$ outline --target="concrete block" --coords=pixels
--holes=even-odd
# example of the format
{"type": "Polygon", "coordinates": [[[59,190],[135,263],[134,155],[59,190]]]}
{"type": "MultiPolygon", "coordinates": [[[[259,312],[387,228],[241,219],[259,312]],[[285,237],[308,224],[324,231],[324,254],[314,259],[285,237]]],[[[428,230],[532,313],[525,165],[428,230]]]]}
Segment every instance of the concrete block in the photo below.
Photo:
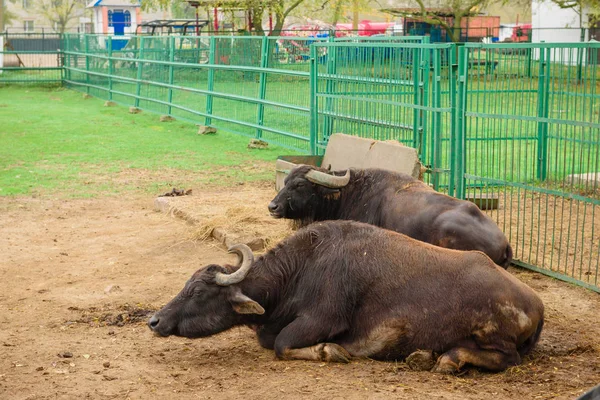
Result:
{"type": "Polygon", "coordinates": [[[592,173],[577,174],[567,175],[567,181],[569,184],[580,185],[586,185],[591,188],[600,188],[600,172],[590,172],[592,173]]]}
{"type": "Polygon", "coordinates": [[[479,209],[484,210],[490,210],[499,208],[499,199],[496,194],[478,193],[471,195],[467,195],[466,200],[470,201],[477,205],[479,209]]]}
{"type": "Polygon", "coordinates": [[[160,122],[168,122],[175,121],[175,118],[172,117],[168,115],[164,115],[160,116],[160,122]]]}
{"type": "Polygon", "coordinates": [[[324,154],[322,167],[328,168],[330,165],[332,170],[342,170],[350,168],[357,168],[361,169],[370,168],[378,168],[408,174],[418,179],[421,167],[416,149],[405,146],[395,141],[380,141],[372,139],[367,139],[339,133],[331,135],[324,154]]]}
{"type": "Polygon", "coordinates": [[[142,110],[136,107],[129,107],[129,113],[133,114],[137,114],[142,112],[142,110]]]}
{"type": "Polygon", "coordinates": [[[116,103],[112,101],[105,101],[104,106],[107,107],[111,107],[116,106],[116,103]]]}

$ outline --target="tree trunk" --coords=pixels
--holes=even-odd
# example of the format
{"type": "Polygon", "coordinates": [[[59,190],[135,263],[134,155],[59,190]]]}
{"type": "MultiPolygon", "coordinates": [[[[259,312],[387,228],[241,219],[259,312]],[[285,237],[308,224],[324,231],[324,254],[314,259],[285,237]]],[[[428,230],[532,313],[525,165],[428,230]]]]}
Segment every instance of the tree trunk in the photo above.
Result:
{"type": "Polygon", "coordinates": [[[457,43],[460,41],[461,37],[461,24],[463,16],[464,15],[458,14],[456,14],[453,19],[453,23],[451,31],[449,33],[450,38],[452,42],[457,43]]]}

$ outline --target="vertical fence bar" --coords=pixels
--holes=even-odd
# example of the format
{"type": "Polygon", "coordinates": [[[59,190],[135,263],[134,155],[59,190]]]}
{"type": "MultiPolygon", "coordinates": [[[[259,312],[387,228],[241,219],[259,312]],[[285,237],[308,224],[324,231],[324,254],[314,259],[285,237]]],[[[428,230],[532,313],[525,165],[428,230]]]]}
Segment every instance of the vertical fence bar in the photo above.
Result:
{"type": "Polygon", "coordinates": [[[90,76],[89,72],[90,72],[89,50],[89,36],[85,34],[84,39],[85,60],[86,76],[86,93],[89,94],[90,92],[90,76]]]}
{"type": "MultiPolygon", "coordinates": [[[[430,59],[431,49],[426,48],[421,50],[421,59],[419,65],[420,95],[420,106],[429,106],[430,86],[430,59]]],[[[427,124],[429,111],[421,109],[419,111],[419,122],[420,126],[419,133],[419,152],[422,160],[429,160],[429,155],[427,150],[428,138],[427,124]]]]}
{"type": "MultiPolygon", "coordinates": [[[[420,59],[421,49],[417,48],[413,48],[412,53],[413,71],[413,91],[414,89],[413,104],[416,106],[421,105],[422,101],[422,94],[420,88],[421,83],[420,74],[420,59]]],[[[420,143],[419,136],[421,131],[420,120],[420,111],[417,107],[413,107],[413,136],[412,145],[415,149],[419,149],[420,143]]]]}
{"type": "Polygon", "coordinates": [[[465,161],[466,143],[465,138],[466,114],[468,75],[469,49],[462,46],[458,50],[458,91],[457,114],[457,125],[455,131],[455,145],[454,150],[455,164],[455,197],[461,199],[465,199],[465,161]]]}
{"type": "MultiPolygon", "coordinates": [[[[538,105],[537,116],[540,118],[548,118],[548,109],[547,104],[548,100],[549,78],[549,56],[551,52],[549,48],[539,47],[539,66],[538,89],[538,105]]],[[[548,137],[548,122],[544,121],[538,121],[537,126],[538,135],[537,168],[537,179],[542,181],[546,179],[547,175],[548,137]]]]}
{"type": "Polygon", "coordinates": [[[135,106],[136,108],[140,106],[141,87],[143,74],[143,64],[145,43],[145,38],[143,35],[140,39],[140,46],[138,58],[138,64],[136,84],[136,91],[135,106]]]}
{"type": "Polygon", "coordinates": [[[169,40],[169,65],[168,69],[169,81],[169,85],[172,85],[168,89],[168,104],[167,115],[171,115],[172,113],[173,89],[172,86],[174,82],[174,68],[173,64],[175,60],[175,37],[170,35],[169,40]]]}
{"type": "MultiPolygon", "coordinates": [[[[327,50],[327,73],[328,77],[326,81],[326,87],[325,92],[329,95],[333,94],[335,90],[335,82],[331,77],[336,73],[337,69],[336,55],[341,48],[330,46],[326,48],[327,50]]],[[[334,107],[334,100],[330,97],[325,98],[324,112],[325,114],[323,120],[323,138],[326,143],[333,132],[333,118],[330,116],[334,107]]],[[[318,51],[315,55],[315,65],[318,66],[318,51]]],[[[334,41],[335,37],[329,36],[328,42],[331,43],[334,41]]],[[[347,51],[346,47],[343,51],[347,51]]]]}
{"type": "Polygon", "coordinates": [[[62,66],[62,85],[65,85],[65,81],[70,80],[70,57],[69,53],[70,49],[69,43],[70,35],[68,34],[62,34],[60,42],[61,44],[63,57],[62,58],[63,61],[62,66]]]}
{"type": "Polygon", "coordinates": [[[213,67],[215,65],[216,55],[216,40],[215,36],[211,36],[209,44],[209,54],[208,67],[209,65],[208,75],[207,90],[209,93],[206,98],[206,112],[208,115],[205,119],[205,125],[209,127],[212,122],[212,118],[209,116],[212,115],[213,109],[213,97],[210,93],[214,91],[214,87],[215,71],[213,67]]]}
{"type": "MultiPolygon", "coordinates": [[[[310,46],[310,57],[309,80],[310,121],[310,139],[309,143],[311,155],[316,155],[317,151],[318,121],[318,108],[317,93],[318,85],[317,81],[318,75],[318,64],[316,61],[317,48],[318,44],[315,43],[310,46]]],[[[327,50],[329,53],[329,48],[327,50]]]]}
{"type": "MultiPolygon", "coordinates": [[[[442,169],[441,160],[442,145],[441,130],[441,111],[437,110],[433,112],[431,136],[431,159],[432,181],[434,190],[439,190],[441,167],[442,169]]],[[[433,61],[432,98],[432,106],[436,108],[441,108],[441,54],[442,50],[438,49],[433,49],[433,61]]]]}
{"type": "MultiPolygon", "coordinates": [[[[266,97],[267,74],[264,70],[269,67],[270,51],[270,42],[268,36],[263,36],[261,46],[261,68],[263,70],[260,74],[259,79],[259,89],[258,98],[263,101],[266,97]]],[[[258,103],[257,108],[257,124],[262,126],[264,122],[264,103],[258,103]]],[[[256,130],[256,138],[259,139],[262,137],[262,129],[258,128],[256,130]]]]}
{"type": "Polygon", "coordinates": [[[112,102],[113,96],[113,78],[112,80],[114,64],[113,63],[113,50],[112,52],[113,46],[112,37],[108,37],[108,76],[109,74],[108,81],[108,100],[112,102]]]}
{"type": "Polygon", "coordinates": [[[455,140],[458,121],[457,90],[458,64],[457,57],[458,47],[453,44],[449,51],[449,58],[448,62],[449,66],[449,90],[451,113],[450,117],[451,121],[450,134],[450,150],[449,157],[450,169],[448,183],[448,193],[451,197],[455,195],[455,181],[456,167],[455,162],[456,146],[456,142],[455,140]]]}

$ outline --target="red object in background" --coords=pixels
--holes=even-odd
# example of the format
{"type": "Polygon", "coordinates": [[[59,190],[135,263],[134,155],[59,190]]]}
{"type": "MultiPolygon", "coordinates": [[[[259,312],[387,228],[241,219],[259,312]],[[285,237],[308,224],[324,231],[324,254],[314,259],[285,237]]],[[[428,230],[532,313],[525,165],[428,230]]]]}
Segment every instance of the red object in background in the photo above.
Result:
{"type": "MultiPolygon", "coordinates": [[[[370,36],[378,34],[385,34],[387,29],[394,26],[394,22],[372,22],[368,20],[362,20],[358,25],[358,32],[357,32],[359,36],[370,36]]],[[[335,25],[336,31],[336,37],[344,36],[353,31],[353,27],[351,23],[339,23],[335,25]]]]}
{"type": "Polygon", "coordinates": [[[475,16],[461,19],[461,35],[465,36],[469,38],[499,37],[500,21],[500,16],[475,16]]]}
{"type": "Polygon", "coordinates": [[[512,42],[528,42],[530,39],[531,32],[532,26],[531,24],[522,24],[514,27],[512,33],[511,38],[512,42]]]}

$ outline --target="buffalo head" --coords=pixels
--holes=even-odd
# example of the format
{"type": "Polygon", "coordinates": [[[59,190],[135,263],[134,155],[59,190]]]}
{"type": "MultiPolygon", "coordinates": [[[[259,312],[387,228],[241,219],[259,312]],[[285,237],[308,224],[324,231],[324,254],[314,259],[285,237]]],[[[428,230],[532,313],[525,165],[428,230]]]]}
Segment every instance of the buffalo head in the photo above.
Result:
{"type": "Polygon", "coordinates": [[[350,180],[350,172],[348,169],[343,176],[338,176],[322,168],[318,168],[306,165],[302,165],[293,169],[284,181],[284,186],[268,206],[271,216],[278,218],[297,219],[299,220],[314,217],[315,212],[323,206],[323,199],[332,198],[342,188],[348,184],[350,180]]]}
{"type": "Polygon", "coordinates": [[[168,336],[173,335],[193,338],[209,336],[223,331],[239,324],[243,314],[263,314],[265,311],[262,306],[244,294],[237,284],[245,278],[253,264],[253,253],[246,245],[236,245],[229,250],[238,254],[241,260],[238,270],[230,274],[227,268],[212,264],[199,269],[188,281],[181,292],[165,306],[150,318],[148,325],[152,331],[161,336],[168,336]]]}

